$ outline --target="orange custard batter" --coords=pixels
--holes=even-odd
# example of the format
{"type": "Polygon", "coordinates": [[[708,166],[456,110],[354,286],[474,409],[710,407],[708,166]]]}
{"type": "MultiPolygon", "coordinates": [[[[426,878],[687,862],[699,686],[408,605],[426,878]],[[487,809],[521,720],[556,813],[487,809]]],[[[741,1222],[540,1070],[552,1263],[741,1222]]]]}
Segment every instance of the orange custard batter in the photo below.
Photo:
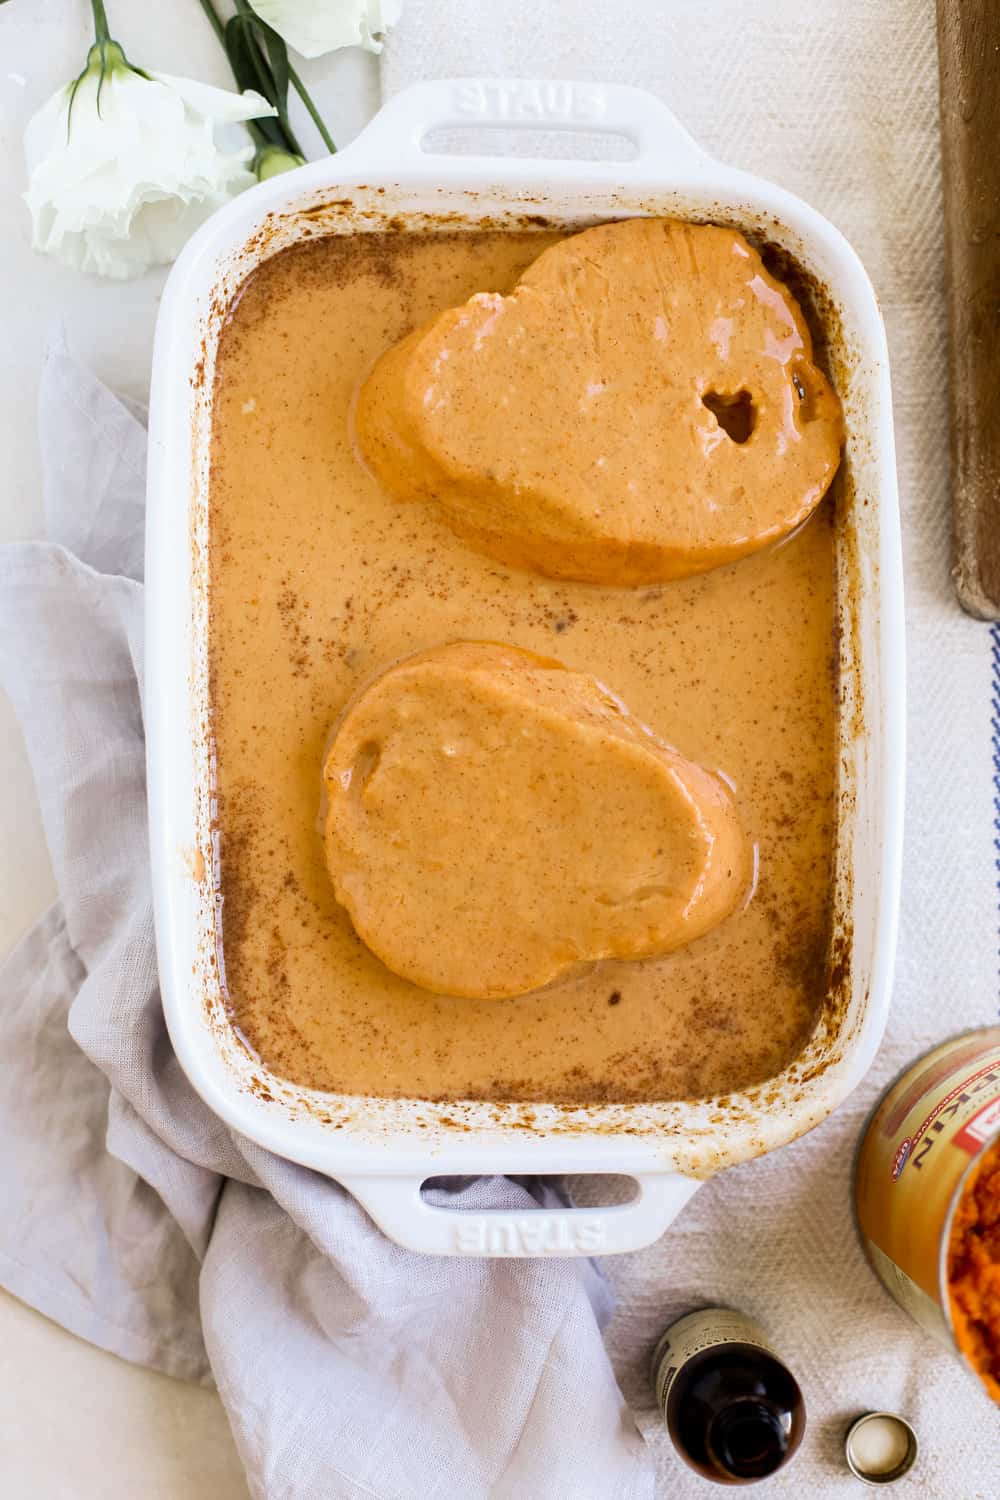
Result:
{"type": "MultiPolygon", "coordinates": [[[[398,504],[357,460],[351,405],[377,357],[419,325],[480,291],[505,292],[555,236],[535,231],[333,236],[280,253],[253,274],[234,301],[221,341],[214,398],[210,508],[210,690],[218,765],[225,968],[233,1021],[270,1067],[299,1082],[340,1092],[578,1103],[661,1099],[730,1092],[774,1074],[800,1050],[824,998],[835,821],[833,500],[826,500],[787,541],[699,576],[638,588],[557,580],[497,561],[460,538],[432,505],[398,504]],[[687,763],[725,774],[749,849],[759,848],[759,880],[752,900],[697,940],[664,956],[584,965],[542,989],[504,999],[459,997],[416,985],[387,967],[360,938],[334,892],[316,822],[327,738],[358,691],[403,658],[457,641],[504,642],[602,682],[687,763]]],[[[599,838],[629,840],[629,830],[600,827],[599,838]]]]}

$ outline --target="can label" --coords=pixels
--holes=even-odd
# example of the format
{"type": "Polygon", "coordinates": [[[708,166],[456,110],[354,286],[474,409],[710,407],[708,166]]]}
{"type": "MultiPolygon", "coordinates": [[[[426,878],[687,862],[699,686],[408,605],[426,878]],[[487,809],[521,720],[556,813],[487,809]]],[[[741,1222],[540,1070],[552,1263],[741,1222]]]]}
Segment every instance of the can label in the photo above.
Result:
{"type": "Polygon", "coordinates": [[[975,1156],[989,1140],[1000,1131],[1000,1096],[987,1104],[963,1126],[955,1137],[955,1145],[975,1156]]]}
{"type": "Polygon", "coordinates": [[[938,1303],[933,1299],[872,1241],[865,1239],[865,1247],[874,1270],[900,1305],[921,1328],[945,1347],[952,1348],[951,1335],[938,1303]]]}
{"type": "Polygon", "coordinates": [[[737,1311],[714,1307],[691,1312],[669,1327],[660,1340],[653,1357],[654,1386],[658,1405],[664,1416],[670,1391],[679,1373],[688,1360],[708,1349],[721,1344],[738,1343],[759,1347],[773,1354],[774,1350],[759,1326],[737,1311]]]}
{"type": "Polygon", "coordinates": [[[992,1027],[954,1039],[920,1059],[884,1096],[862,1139],[856,1168],[855,1197],[859,1231],[874,1269],[890,1292],[923,1328],[954,1349],[946,1284],[948,1239],[954,1208],[973,1161],[1000,1129],[1000,1027],[992,1027]]]}

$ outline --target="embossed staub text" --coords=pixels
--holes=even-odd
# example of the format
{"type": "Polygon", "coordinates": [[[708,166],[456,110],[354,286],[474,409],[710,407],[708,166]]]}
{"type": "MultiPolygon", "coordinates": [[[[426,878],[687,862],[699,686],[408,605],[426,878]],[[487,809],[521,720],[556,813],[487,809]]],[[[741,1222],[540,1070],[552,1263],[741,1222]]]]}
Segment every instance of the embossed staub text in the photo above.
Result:
{"type": "Polygon", "coordinates": [[[452,106],[458,116],[487,124],[509,122],[537,122],[542,125],[569,122],[598,122],[607,113],[607,97],[601,86],[542,81],[470,81],[455,84],[452,106]]]}
{"type": "Polygon", "coordinates": [[[454,1231],[455,1250],[462,1254],[504,1256],[528,1256],[600,1253],[605,1243],[605,1227],[600,1219],[587,1216],[548,1214],[541,1212],[533,1212],[522,1217],[462,1216],[454,1231]]]}

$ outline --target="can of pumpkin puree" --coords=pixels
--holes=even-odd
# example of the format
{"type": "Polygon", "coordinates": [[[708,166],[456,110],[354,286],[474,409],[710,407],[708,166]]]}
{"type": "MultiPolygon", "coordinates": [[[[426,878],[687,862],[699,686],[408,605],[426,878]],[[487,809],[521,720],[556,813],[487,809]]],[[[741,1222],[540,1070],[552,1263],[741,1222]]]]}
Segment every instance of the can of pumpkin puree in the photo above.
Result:
{"type": "Polygon", "coordinates": [[[883,1096],[862,1137],[855,1169],[855,1204],[859,1233],[874,1269],[899,1304],[922,1326],[970,1365],[994,1401],[1000,1402],[1000,1025],[962,1035],[939,1046],[912,1065],[883,1096]]]}

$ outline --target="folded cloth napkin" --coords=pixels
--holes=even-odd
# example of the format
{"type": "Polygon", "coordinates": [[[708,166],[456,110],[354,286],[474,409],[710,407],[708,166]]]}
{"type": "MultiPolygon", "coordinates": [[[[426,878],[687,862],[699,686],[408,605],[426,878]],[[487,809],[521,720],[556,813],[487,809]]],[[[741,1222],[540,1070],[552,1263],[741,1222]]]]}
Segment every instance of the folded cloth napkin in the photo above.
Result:
{"type": "MultiPolygon", "coordinates": [[[[652,1467],[611,1371],[598,1328],[609,1307],[606,1286],[586,1261],[441,1259],[406,1253],[386,1239],[344,1189],[313,1172],[278,1159],[229,1131],[195,1095],[172,1054],[159,1001],[149,890],[142,709],[142,545],[145,432],[137,417],[57,346],[43,371],[40,420],[49,541],[0,548],[0,683],[13,701],[31,757],[60,899],[0,968],[0,1281],[21,1298],[93,1343],[177,1377],[218,1384],[254,1495],[271,1500],[446,1500],[494,1497],[625,1500],[652,1495],[652,1467]]],[[[527,1187],[495,1178],[452,1190],[458,1204],[512,1207],[533,1202],[527,1187]]]]}

